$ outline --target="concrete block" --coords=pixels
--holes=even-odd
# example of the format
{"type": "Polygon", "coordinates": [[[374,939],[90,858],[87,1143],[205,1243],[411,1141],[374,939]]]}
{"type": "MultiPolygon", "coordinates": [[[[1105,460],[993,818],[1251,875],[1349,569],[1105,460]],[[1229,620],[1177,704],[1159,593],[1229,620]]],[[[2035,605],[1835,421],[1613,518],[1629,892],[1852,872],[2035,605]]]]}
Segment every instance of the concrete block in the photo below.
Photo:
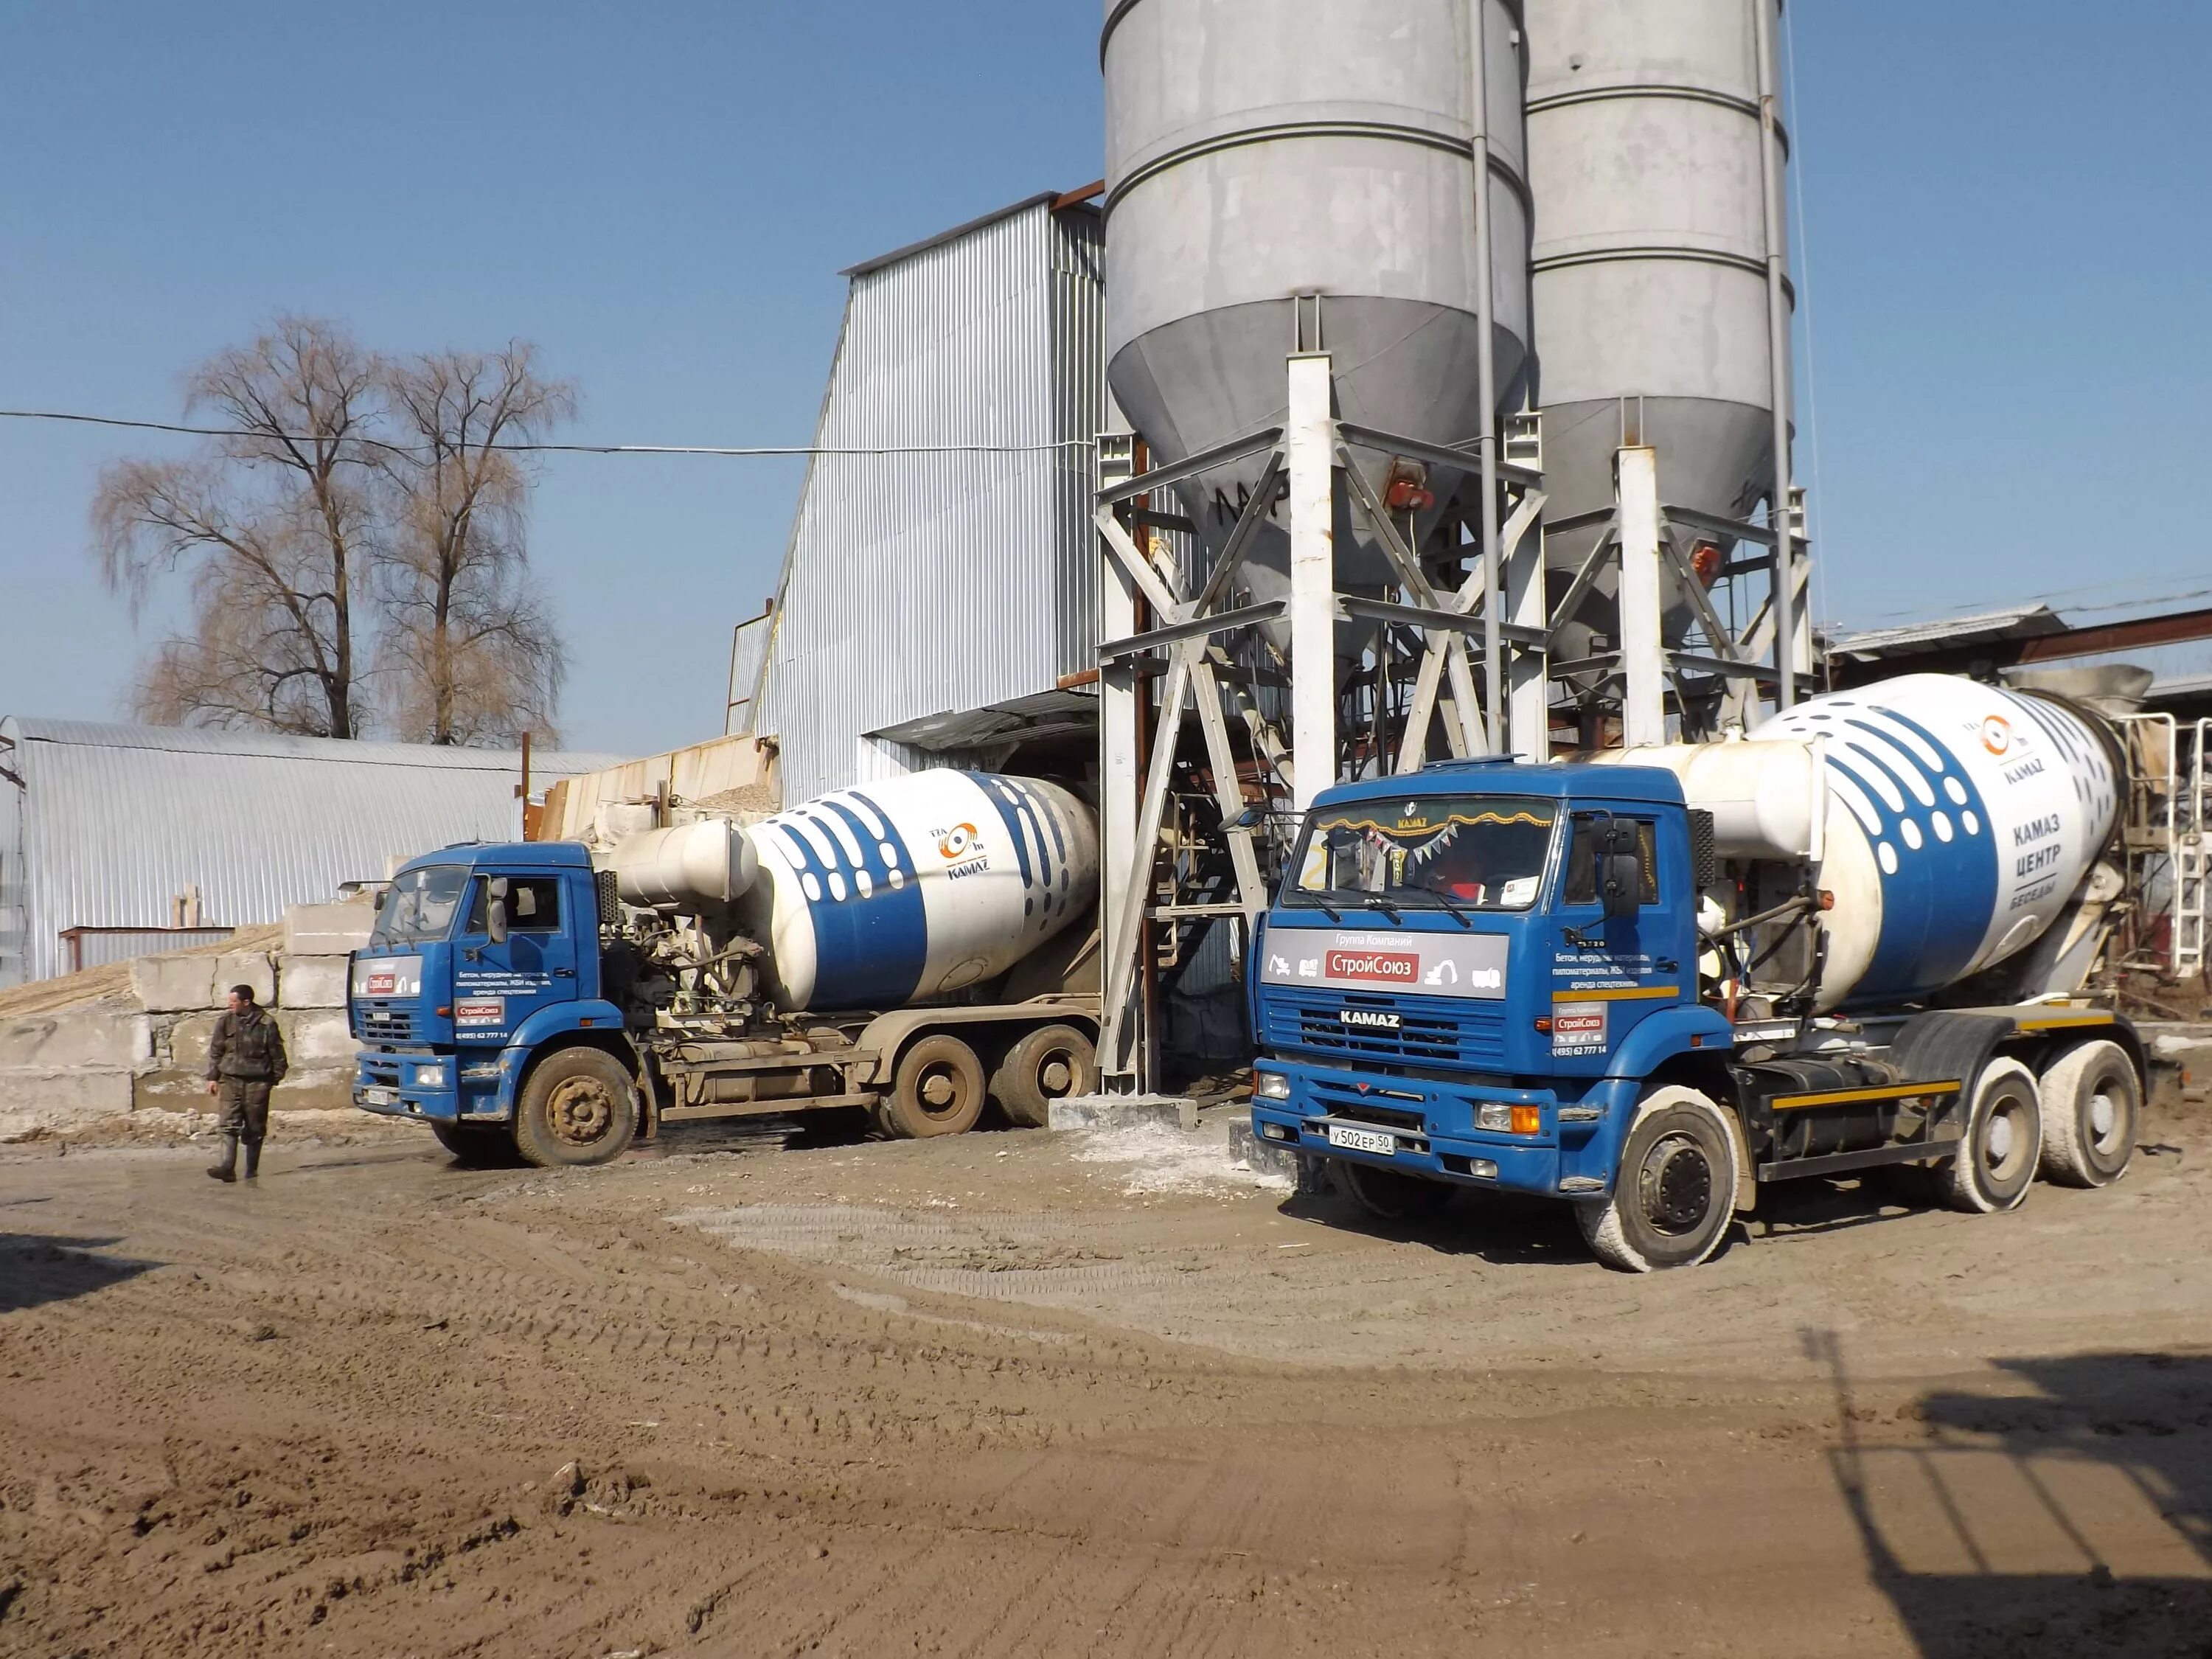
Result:
{"type": "Polygon", "coordinates": [[[289,956],[342,957],[367,945],[375,915],[370,902],[355,902],[291,906],[286,912],[283,953],[289,956]]]}
{"type": "Polygon", "coordinates": [[[277,979],[277,1006],[287,1010],[320,1010],[344,1008],[347,1000],[347,962],[343,957],[308,956],[285,956],[279,960],[277,979]]]}
{"type": "Polygon", "coordinates": [[[1112,1096],[1095,1095],[1054,1099],[1048,1106],[1048,1127],[1054,1131],[1152,1125],[1192,1131],[1198,1127],[1198,1107],[1189,1097],[1152,1096],[1112,1096]]]}
{"type": "Polygon", "coordinates": [[[304,1072],[318,1066],[349,1065],[359,1048],[351,1037],[344,1012],[317,1010],[281,1012],[278,1017],[284,1036],[288,1056],[293,1069],[304,1072]]]}
{"type": "Polygon", "coordinates": [[[133,1074],[128,1070],[95,1069],[26,1069],[0,1073],[0,1141],[19,1139],[38,1133],[66,1133],[128,1118],[133,1098],[133,1074]]]}
{"type": "MultiPolygon", "coordinates": [[[[301,1112],[354,1111],[351,1092],[354,1072],[349,1067],[314,1067],[290,1073],[271,1093],[271,1114],[280,1117],[301,1112]]],[[[369,1121],[370,1115],[363,1114],[363,1121],[369,1121]]]]}
{"type": "Polygon", "coordinates": [[[136,958],[131,963],[131,990],[140,1006],[150,1012],[171,1012],[206,1009],[216,1005],[216,975],[218,957],[163,953],[136,958]]]}
{"type": "Polygon", "coordinates": [[[1295,1182],[1300,1174],[1301,1157],[1294,1147],[1255,1135],[1248,1119],[1231,1124],[1230,1130],[1230,1148],[1232,1157],[1255,1171],[1277,1173],[1289,1176],[1295,1182]]]}
{"type": "Polygon", "coordinates": [[[216,959],[213,1006],[225,1006],[231,987],[242,983],[252,987],[257,1001],[265,1006],[273,1006],[276,994],[276,981],[270,957],[265,952],[238,952],[222,955],[216,959]]]}
{"type": "Polygon", "coordinates": [[[175,1069],[203,1076],[214,1026],[219,1015],[202,1011],[178,1019],[169,1032],[169,1065],[175,1069]]]}
{"type": "Polygon", "coordinates": [[[173,1112],[215,1112],[217,1103],[206,1094],[204,1076],[198,1069],[168,1067],[139,1074],[132,1080],[131,1110],[161,1109],[173,1112]]]}
{"type": "Polygon", "coordinates": [[[26,1068],[47,1069],[84,1066],[127,1069],[151,1064],[153,1057],[153,1020],[147,1015],[121,1004],[94,1004],[0,1022],[0,1071],[26,1068]]]}

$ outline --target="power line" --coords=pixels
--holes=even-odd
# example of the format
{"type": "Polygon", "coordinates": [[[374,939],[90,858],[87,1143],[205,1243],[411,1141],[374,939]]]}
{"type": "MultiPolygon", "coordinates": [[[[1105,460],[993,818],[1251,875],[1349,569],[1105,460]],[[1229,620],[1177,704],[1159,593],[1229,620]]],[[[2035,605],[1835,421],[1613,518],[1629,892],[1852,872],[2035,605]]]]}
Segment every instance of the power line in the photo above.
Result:
{"type": "MultiPolygon", "coordinates": [[[[708,446],[524,442],[497,442],[480,447],[497,451],[616,455],[689,455],[735,458],[841,456],[861,457],[931,454],[1019,454],[1094,448],[1094,441],[1077,439],[1026,444],[962,444],[834,447],[811,446],[708,446]]],[[[130,419],[73,412],[0,409],[0,418],[64,422],[199,436],[250,439],[309,444],[329,441],[328,434],[299,434],[130,419]]],[[[407,447],[361,435],[346,441],[400,453],[415,453],[407,447]]]]}

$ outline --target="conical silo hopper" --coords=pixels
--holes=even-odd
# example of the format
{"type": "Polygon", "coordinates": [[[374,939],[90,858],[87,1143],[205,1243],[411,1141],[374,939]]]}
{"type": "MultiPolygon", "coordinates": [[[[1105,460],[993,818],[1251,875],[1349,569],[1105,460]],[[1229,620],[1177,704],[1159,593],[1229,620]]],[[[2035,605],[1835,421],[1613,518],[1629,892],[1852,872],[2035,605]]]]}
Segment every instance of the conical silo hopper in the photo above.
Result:
{"type": "MultiPolygon", "coordinates": [[[[1296,298],[1316,295],[1342,420],[1445,447],[1479,436],[1471,6],[1453,0],[1109,0],[1103,42],[1108,154],[1106,327],[1111,388],[1158,465],[1173,462],[1285,421],[1285,358],[1301,345],[1296,298]]],[[[1495,353],[1501,399],[1517,398],[1528,332],[1526,197],[1520,114],[1524,90],[1517,4],[1486,0],[1486,86],[1493,153],[1495,353]]],[[[1218,548],[1264,466],[1255,461],[1210,473],[1180,492],[1203,540],[1218,548]]],[[[1340,590],[1373,589],[1388,580],[1381,555],[1340,501],[1335,548],[1340,590]]],[[[1263,528],[1247,559],[1243,584],[1263,600],[1288,591],[1289,537],[1280,525],[1263,528]]],[[[1434,530],[1466,476],[1427,478],[1437,505],[1415,524],[1418,536],[1434,530]]],[[[1389,460],[1371,457],[1379,495],[1389,460]]]]}

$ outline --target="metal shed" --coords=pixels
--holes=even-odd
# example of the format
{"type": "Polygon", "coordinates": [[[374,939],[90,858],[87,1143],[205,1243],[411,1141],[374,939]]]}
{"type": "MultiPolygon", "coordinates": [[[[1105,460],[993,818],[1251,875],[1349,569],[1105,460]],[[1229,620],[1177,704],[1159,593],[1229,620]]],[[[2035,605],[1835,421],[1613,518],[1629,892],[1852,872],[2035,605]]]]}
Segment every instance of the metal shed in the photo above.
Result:
{"type": "Polygon", "coordinates": [[[798,506],[755,696],[733,686],[731,729],[775,736],[780,744],[785,798],[791,800],[954,757],[898,737],[932,718],[1004,708],[1095,667],[1097,563],[1089,512],[1096,471],[1094,441],[1103,418],[1102,216],[1084,193],[1039,196],[848,270],[849,295],[815,442],[821,450],[895,450],[916,446],[978,446],[969,453],[818,454],[811,460],[798,506]]]}
{"type": "MultiPolygon", "coordinates": [[[[67,970],[62,934],[75,928],[167,930],[176,921],[179,896],[197,890],[198,915],[216,927],[275,923],[289,904],[328,899],[344,881],[382,878],[392,860],[465,839],[502,839],[517,834],[520,757],[515,753],[7,717],[0,720],[0,988],[67,970]]],[[[549,781],[614,763],[621,757],[591,754],[533,754],[532,779],[549,781]]]]}

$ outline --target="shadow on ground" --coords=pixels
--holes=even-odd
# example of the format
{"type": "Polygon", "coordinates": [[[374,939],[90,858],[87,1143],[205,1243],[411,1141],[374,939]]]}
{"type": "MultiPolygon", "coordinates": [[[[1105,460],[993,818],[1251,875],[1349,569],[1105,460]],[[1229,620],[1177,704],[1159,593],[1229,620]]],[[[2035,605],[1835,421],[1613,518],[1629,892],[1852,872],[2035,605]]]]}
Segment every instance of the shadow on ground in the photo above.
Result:
{"type": "Polygon", "coordinates": [[[1808,1351],[1831,1370],[1843,1439],[1831,1455],[1835,1480],[1863,1541],[1869,1569],[1928,1659],[1996,1659],[1996,1656],[2118,1654],[2212,1659],[2212,1354],[2109,1353],[2002,1362],[2017,1389],[1927,1395],[1903,1412],[1924,1425],[1918,1438],[1894,1444],[1860,1402],[1833,1333],[1808,1333],[1808,1351]]]}
{"type": "Polygon", "coordinates": [[[94,1253],[119,1241],[113,1238],[70,1238],[36,1235],[0,1234],[0,1314],[20,1311],[86,1295],[136,1276],[161,1263],[101,1255],[94,1253]]]}

